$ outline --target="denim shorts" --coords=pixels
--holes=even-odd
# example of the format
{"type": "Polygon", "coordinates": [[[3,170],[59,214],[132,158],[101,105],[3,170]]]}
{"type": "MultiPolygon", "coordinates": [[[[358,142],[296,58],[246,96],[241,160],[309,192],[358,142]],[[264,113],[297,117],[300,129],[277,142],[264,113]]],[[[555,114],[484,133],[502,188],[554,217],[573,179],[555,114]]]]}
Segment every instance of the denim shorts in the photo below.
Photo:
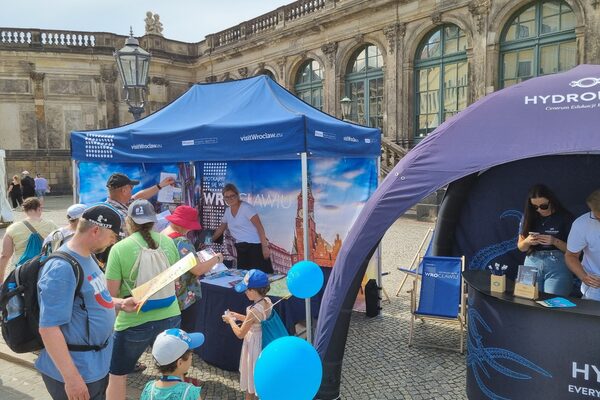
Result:
{"type": "Polygon", "coordinates": [[[176,316],[156,321],[152,321],[120,331],[115,331],[113,335],[113,348],[109,373],[115,375],[126,375],[134,371],[136,363],[145,350],[152,345],[157,335],[167,329],[180,327],[180,315],[176,316]]]}

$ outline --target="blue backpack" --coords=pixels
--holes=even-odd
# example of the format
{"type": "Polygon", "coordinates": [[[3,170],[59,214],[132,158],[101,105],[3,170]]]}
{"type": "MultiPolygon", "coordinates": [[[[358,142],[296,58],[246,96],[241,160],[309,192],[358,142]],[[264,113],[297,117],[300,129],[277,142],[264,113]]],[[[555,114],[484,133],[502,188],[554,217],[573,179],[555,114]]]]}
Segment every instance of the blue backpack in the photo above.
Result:
{"type": "Polygon", "coordinates": [[[270,316],[265,320],[261,321],[262,335],[262,349],[264,349],[268,344],[277,339],[285,336],[289,336],[289,334],[277,312],[273,309],[270,316]]]}
{"type": "Polygon", "coordinates": [[[43,238],[41,236],[37,231],[30,223],[26,221],[22,221],[25,226],[29,229],[31,233],[27,241],[26,249],[17,262],[16,267],[20,266],[29,260],[39,255],[42,251],[43,238]]]}
{"type": "MultiPolygon", "coordinates": [[[[273,306],[283,299],[277,302],[271,306],[271,314],[267,319],[261,320],[262,338],[262,349],[264,349],[268,344],[277,339],[285,336],[289,336],[289,333],[275,309],[274,310],[273,306]]],[[[253,304],[250,309],[254,308],[253,304]]],[[[266,312],[267,310],[263,311],[266,312]]]]}

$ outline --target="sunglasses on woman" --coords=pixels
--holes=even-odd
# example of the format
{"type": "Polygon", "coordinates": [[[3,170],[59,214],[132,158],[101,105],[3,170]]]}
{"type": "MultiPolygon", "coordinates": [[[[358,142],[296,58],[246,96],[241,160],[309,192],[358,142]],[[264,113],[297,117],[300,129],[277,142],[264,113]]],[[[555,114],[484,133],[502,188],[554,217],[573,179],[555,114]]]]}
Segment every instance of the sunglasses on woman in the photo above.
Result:
{"type": "Polygon", "coordinates": [[[540,209],[542,210],[546,210],[550,207],[549,206],[550,202],[538,205],[532,204],[531,204],[535,211],[536,210],[540,209]]]}

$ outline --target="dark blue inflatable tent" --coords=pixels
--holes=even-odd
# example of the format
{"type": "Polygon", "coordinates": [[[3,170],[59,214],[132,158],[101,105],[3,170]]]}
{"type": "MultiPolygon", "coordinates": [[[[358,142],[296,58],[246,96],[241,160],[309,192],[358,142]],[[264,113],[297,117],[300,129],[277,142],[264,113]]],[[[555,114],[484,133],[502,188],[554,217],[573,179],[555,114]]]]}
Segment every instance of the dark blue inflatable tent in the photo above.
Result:
{"type": "MultiPolygon", "coordinates": [[[[567,72],[531,79],[484,97],[441,125],[400,161],[370,198],[351,229],[339,253],[323,298],[316,332],[315,345],[324,362],[324,376],[318,399],[338,399],[341,379],[341,368],[352,306],[369,260],[386,231],[402,214],[421,199],[438,189],[467,176],[479,174],[493,167],[507,165],[520,160],[527,161],[545,156],[598,154],[600,150],[600,65],[580,65],[567,72]]],[[[567,179],[572,186],[577,187],[578,173],[584,169],[578,166],[567,179]]],[[[588,162],[587,176],[597,176],[596,162],[588,162]]],[[[569,172],[567,165],[555,157],[554,168],[569,172]]],[[[527,166],[537,168],[537,176],[544,176],[543,163],[531,163],[527,166]]],[[[524,190],[519,196],[519,203],[522,207],[526,194],[524,190]]],[[[490,192],[491,197],[502,197],[503,191],[490,192]]],[[[479,208],[488,203],[478,203],[479,208]]]]}

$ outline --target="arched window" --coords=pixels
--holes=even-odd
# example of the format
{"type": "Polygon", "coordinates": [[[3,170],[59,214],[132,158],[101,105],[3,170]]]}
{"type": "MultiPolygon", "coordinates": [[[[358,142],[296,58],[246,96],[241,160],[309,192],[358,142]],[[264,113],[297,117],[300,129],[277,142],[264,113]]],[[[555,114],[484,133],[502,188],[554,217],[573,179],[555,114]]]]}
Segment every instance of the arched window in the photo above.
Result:
{"type": "Polygon", "coordinates": [[[323,97],[323,84],[322,86],[323,71],[319,63],[314,60],[307,60],[301,67],[297,75],[294,88],[297,97],[316,108],[322,111],[323,97]]]}
{"type": "Polygon", "coordinates": [[[577,53],[575,31],[575,16],[571,8],[563,1],[538,1],[520,10],[510,21],[504,29],[501,38],[501,54],[500,87],[506,87],[536,76],[550,74],[569,69],[577,64],[577,53]]]}
{"type": "Polygon", "coordinates": [[[265,75],[269,77],[273,80],[276,81],[274,74],[269,70],[267,69],[262,69],[255,75],[265,75]]]}
{"type": "Polygon", "coordinates": [[[466,52],[466,36],[460,28],[454,25],[443,25],[426,36],[418,48],[415,63],[415,137],[417,142],[439,126],[443,121],[465,108],[468,100],[468,66],[466,52]]]}
{"type": "Polygon", "coordinates": [[[381,53],[377,46],[368,44],[355,52],[348,65],[346,77],[346,96],[352,100],[351,114],[347,118],[360,124],[375,127],[382,128],[383,122],[383,58],[381,53]]]}

